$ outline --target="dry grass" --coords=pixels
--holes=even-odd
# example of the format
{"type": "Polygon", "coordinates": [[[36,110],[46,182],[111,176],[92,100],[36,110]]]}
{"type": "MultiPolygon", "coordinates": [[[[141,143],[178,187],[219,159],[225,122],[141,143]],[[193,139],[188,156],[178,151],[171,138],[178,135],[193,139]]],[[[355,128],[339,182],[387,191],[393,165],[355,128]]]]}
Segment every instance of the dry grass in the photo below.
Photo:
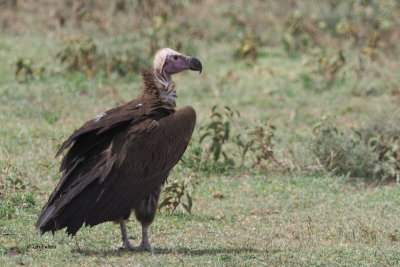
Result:
{"type": "MultiPolygon", "coordinates": [[[[364,181],[320,172],[321,166],[309,150],[313,126],[321,116],[328,115],[338,127],[357,127],[367,124],[373,118],[397,113],[400,102],[397,45],[386,46],[388,40],[397,40],[396,31],[384,31],[383,44],[376,46],[378,57],[360,53],[368,42],[368,28],[358,24],[363,37],[357,42],[349,36],[337,36],[327,30],[319,30],[318,40],[309,47],[297,47],[293,54],[284,49],[281,38],[289,15],[301,10],[305,30],[315,26],[316,19],[305,11],[311,7],[322,8],[319,1],[284,1],[285,5],[256,1],[244,6],[240,1],[178,1],[166,8],[157,2],[153,10],[145,8],[139,17],[136,13],[137,1],[127,1],[126,10],[115,12],[115,2],[82,1],[83,6],[68,5],[72,1],[60,1],[56,6],[44,1],[14,1],[19,5],[5,8],[0,15],[0,198],[0,265],[117,265],[136,264],[157,266],[162,265],[237,265],[241,266],[268,265],[399,265],[399,185],[394,183],[384,184],[375,179],[373,186],[364,181]],[[240,111],[242,117],[231,124],[237,135],[246,126],[264,126],[268,123],[276,127],[273,140],[274,156],[293,167],[292,173],[251,168],[253,161],[250,156],[243,159],[244,168],[234,168],[222,175],[211,171],[197,171],[198,184],[192,195],[194,205],[190,216],[180,208],[173,214],[161,210],[151,229],[151,241],[158,250],[155,254],[125,252],[118,250],[120,235],[117,225],[107,223],[91,228],[83,228],[78,234],[78,245],[63,232],[42,236],[33,228],[39,212],[57,182],[59,160],[53,158],[57,148],[70,133],[84,122],[107,109],[123,103],[136,96],[140,90],[140,77],[135,73],[122,77],[101,67],[94,73],[83,71],[68,71],[55,57],[62,47],[61,41],[72,35],[92,38],[98,48],[98,56],[112,56],[114,51],[128,48],[140,52],[146,62],[150,62],[151,52],[158,46],[169,46],[199,57],[204,64],[204,73],[199,77],[192,73],[177,75],[178,106],[192,105],[198,112],[198,123],[190,153],[198,144],[200,127],[206,124],[212,105],[229,106],[240,111]],[[14,80],[15,64],[19,58],[31,58],[34,67],[45,66],[47,71],[21,82],[14,80]],[[249,37],[257,47],[256,59],[249,61],[234,56],[249,37]],[[337,61],[338,49],[344,49],[345,65],[337,61]],[[61,26],[59,10],[66,12],[65,20],[61,26]],[[315,52],[324,60],[316,62],[315,52]],[[322,50],[328,44],[331,50],[322,50]]],[[[139,227],[133,222],[128,223],[131,241],[139,239],[139,227]]],[[[185,178],[184,166],[180,164],[170,176],[177,179],[185,178]]],[[[227,144],[227,153],[240,162],[240,154],[227,144]]],[[[399,24],[398,16],[391,21],[392,28],[399,24]]]]}

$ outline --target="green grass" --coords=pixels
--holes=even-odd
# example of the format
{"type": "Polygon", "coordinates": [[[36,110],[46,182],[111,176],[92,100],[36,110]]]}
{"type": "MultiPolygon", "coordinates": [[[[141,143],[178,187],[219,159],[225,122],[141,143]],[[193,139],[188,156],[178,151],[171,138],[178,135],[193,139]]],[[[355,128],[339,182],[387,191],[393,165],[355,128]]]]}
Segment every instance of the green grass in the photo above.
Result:
{"type": "MultiPolygon", "coordinates": [[[[40,263],[47,265],[66,263],[79,265],[106,264],[127,264],[131,263],[149,265],[167,264],[204,265],[258,265],[262,264],[307,265],[356,265],[363,263],[370,265],[395,265],[400,263],[398,244],[399,190],[398,186],[388,185],[378,187],[368,187],[361,182],[350,184],[343,178],[295,176],[291,177],[246,176],[240,177],[229,177],[204,179],[195,194],[195,206],[192,215],[179,212],[172,214],[160,212],[151,228],[151,241],[156,249],[156,254],[124,252],[117,249],[120,242],[120,234],[118,225],[107,223],[91,228],[83,228],[77,236],[79,249],[74,241],[61,231],[53,237],[50,233],[41,237],[34,229],[33,224],[40,207],[41,201],[35,206],[28,205],[25,201],[17,201],[16,210],[12,218],[1,222],[1,263],[6,265],[40,263]],[[211,197],[216,192],[223,195],[221,199],[211,197]]],[[[140,242],[140,228],[137,223],[131,221],[128,225],[129,236],[133,242],[140,242]]]]}
{"type": "MultiPolygon", "coordinates": [[[[383,66],[380,62],[371,63],[382,72],[365,72],[360,80],[348,69],[343,79],[326,88],[317,82],[310,82],[306,76],[313,78],[308,62],[314,58],[308,52],[289,57],[268,29],[261,39],[257,61],[250,65],[234,57],[241,35],[234,32],[239,30],[225,13],[238,8],[229,2],[214,6],[210,0],[201,7],[199,2],[177,17],[176,23],[201,32],[203,37],[197,39],[181,33],[170,34],[183,42],[184,52],[195,51],[204,68],[202,74],[186,73],[174,76],[179,96],[177,106],[192,105],[199,116],[193,140],[198,140],[200,127],[206,123],[213,105],[226,105],[240,111],[242,117],[233,123],[235,134],[240,133],[247,126],[253,126],[268,121],[276,127],[274,143],[276,157],[299,167],[290,173],[273,169],[266,171],[251,167],[251,157],[245,159],[245,167],[232,169],[226,174],[196,172],[199,183],[193,193],[193,208],[191,216],[180,208],[173,214],[161,209],[150,229],[150,241],[156,249],[156,254],[127,252],[117,249],[121,245],[119,226],[112,223],[105,223],[92,228],[82,228],[74,240],[61,231],[41,236],[34,226],[39,213],[58,181],[60,159],[53,159],[57,148],[81,124],[108,109],[124,103],[135,97],[141,90],[140,76],[136,73],[130,77],[106,76],[102,70],[90,77],[80,72],[67,72],[55,58],[63,36],[89,34],[103,52],[129,45],[142,51],[149,41],[131,28],[129,14],[120,15],[121,22],[115,33],[90,26],[71,26],[59,31],[50,28],[26,25],[30,32],[16,29],[0,31],[0,266],[31,265],[132,265],[157,266],[163,265],[207,266],[304,265],[389,266],[400,265],[400,188],[398,183],[338,176],[322,171],[316,159],[309,150],[313,126],[321,116],[329,116],[338,126],[355,127],[367,124],[373,118],[399,114],[399,89],[392,84],[400,84],[398,56],[386,56],[383,66]],[[43,76],[20,84],[14,79],[15,61],[19,58],[32,58],[35,65],[45,65],[47,69],[43,76]],[[201,19],[214,15],[220,19],[201,24],[201,19]]],[[[133,244],[140,240],[140,227],[133,218],[128,223],[128,234],[133,244]]],[[[344,50],[350,66],[357,55],[357,48],[344,50]]],[[[171,173],[171,177],[181,179],[186,177],[182,164],[171,173]]],[[[27,21],[40,21],[40,13],[27,15],[27,21]]],[[[175,20],[171,19],[168,25],[173,29],[175,20]]],[[[249,4],[247,12],[256,12],[249,4]]]]}

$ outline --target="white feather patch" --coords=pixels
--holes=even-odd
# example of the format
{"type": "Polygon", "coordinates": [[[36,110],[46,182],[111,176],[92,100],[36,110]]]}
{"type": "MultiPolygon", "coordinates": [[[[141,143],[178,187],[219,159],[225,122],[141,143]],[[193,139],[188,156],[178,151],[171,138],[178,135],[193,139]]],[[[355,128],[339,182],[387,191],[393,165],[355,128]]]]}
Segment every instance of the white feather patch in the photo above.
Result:
{"type": "Polygon", "coordinates": [[[156,85],[159,90],[159,99],[163,99],[170,106],[175,107],[175,103],[177,96],[177,94],[175,90],[175,86],[172,80],[168,81],[164,78],[160,76],[156,75],[156,85]]]}
{"type": "Polygon", "coordinates": [[[97,115],[95,118],[95,122],[98,122],[99,121],[107,115],[106,113],[104,113],[97,115]]]}
{"type": "Polygon", "coordinates": [[[175,104],[176,97],[177,95],[175,90],[171,90],[169,91],[160,91],[159,98],[161,99],[165,99],[168,104],[173,105],[175,104]]]}
{"type": "Polygon", "coordinates": [[[159,98],[162,99],[166,100],[166,103],[171,106],[175,106],[175,102],[177,97],[177,95],[174,84],[171,82],[167,83],[165,83],[163,88],[159,90],[159,98]]]}

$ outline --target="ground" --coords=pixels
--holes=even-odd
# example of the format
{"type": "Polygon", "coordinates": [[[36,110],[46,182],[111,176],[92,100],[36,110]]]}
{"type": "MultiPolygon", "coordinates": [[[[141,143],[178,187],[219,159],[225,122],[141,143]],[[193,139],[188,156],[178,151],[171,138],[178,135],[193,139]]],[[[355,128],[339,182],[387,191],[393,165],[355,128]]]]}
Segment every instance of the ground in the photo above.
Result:
{"type": "MultiPolygon", "coordinates": [[[[141,51],[147,51],[138,36],[128,37],[119,32],[115,33],[118,38],[95,28],[82,29],[75,25],[67,30],[58,29],[25,31],[18,28],[4,28],[0,33],[0,266],[27,265],[134,265],[157,266],[162,265],[209,266],[301,265],[392,266],[400,264],[399,221],[400,188],[397,181],[351,177],[344,174],[336,175],[320,166],[316,157],[308,149],[312,141],[313,126],[322,117],[327,117],[341,127],[355,127],[365,124],[370,118],[399,113],[400,93],[397,85],[399,64],[395,57],[385,53],[385,65],[379,74],[362,73],[362,79],[356,79],[351,66],[343,71],[332,86],[326,86],[326,73],[315,74],[309,64],[314,57],[311,51],[289,54],[278,38],[268,35],[273,41],[259,40],[255,61],[237,56],[241,38],[230,32],[223,33],[227,26],[234,32],[241,27],[230,25],[229,1],[214,8],[214,1],[204,1],[204,7],[197,9],[200,2],[193,1],[182,14],[192,17],[199,10],[198,19],[218,13],[220,19],[203,25],[201,36],[192,40],[190,36],[183,38],[182,52],[198,58],[203,62],[203,74],[185,73],[174,76],[178,94],[177,106],[192,105],[198,113],[198,119],[192,146],[198,145],[200,128],[207,123],[212,106],[228,106],[239,111],[241,115],[232,125],[239,134],[247,126],[269,122],[276,127],[274,145],[277,158],[293,167],[289,172],[274,168],[260,169],[252,166],[250,156],[244,160],[246,166],[238,167],[238,162],[231,171],[195,171],[197,184],[192,193],[193,207],[190,215],[180,207],[173,213],[161,208],[150,230],[150,241],[156,253],[134,253],[118,249],[121,244],[119,226],[110,222],[90,228],[83,227],[73,239],[63,231],[41,235],[34,227],[39,213],[58,181],[60,158],[54,159],[55,152],[65,138],[83,123],[108,109],[127,102],[141,91],[139,69],[128,70],[128,75],[120,76],[98,63],[97,69],[84,64],[70,71],[60,60],[58,55],[66,35],[91,36],[98,47],[97,55],[129,45],[141,51]],[[32,60],[33,75],[15,74],[17,61],[21,58],[32,60]],[[40,74],[39,67],[44,66],[46,70],[40,74]]],[[[129,239],[136,246],[140,241],[140,226],[132,217],[127,223],[129,239]]],[[[186,165],[181,162],[171,174],[171,179],[186,179],[186,165]]],[[[356,51],[345,48],[345,55],[349,62],[355,57],[356,51]]],[[[140,64],[151,65],[149,55],[140,64]]],[[[193,150],[189,148],[185,155],[188,159],[193,150]]]]}

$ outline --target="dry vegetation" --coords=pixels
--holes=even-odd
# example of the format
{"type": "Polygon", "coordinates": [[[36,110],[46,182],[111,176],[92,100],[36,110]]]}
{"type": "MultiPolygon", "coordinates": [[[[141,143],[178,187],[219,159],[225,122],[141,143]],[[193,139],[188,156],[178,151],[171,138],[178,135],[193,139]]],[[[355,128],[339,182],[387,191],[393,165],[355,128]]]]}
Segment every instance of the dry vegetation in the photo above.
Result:
{"type": "MultiPolygon", "coordinates": [[[[175,1],[137,0],[97,1],[0,0],[0,174],[0,265],[26,264],[121,265],[128,264],[165,265],[400,265],[399,231],[400,131],[400,46],[400,6],[398,0],[276,1],[179,0],[175,1]],[[198,111],[198,123],[191,143],[181,163],[175,168],[165,189],[160,212],[151,230],[151,240],[157,249],[156,255],[130,253],[116,250],[119,240],[118,228],[110,222],[78,233],[79,248],[63,233],[41,237],[32,227],[40,210],[58,179],[58,161],[52,157],[62,141],[86,120],[107,109],[126,102],[140,91],[140,67],[150,64],[155,51],[165,46],[199,57],[205,65],[201,78],[184,73],[175,77],[179,94],[178,106],[191,105],[198,111]]],[[[139,237],[138,229],[130,222],[131,240],[139,237]]]]}

